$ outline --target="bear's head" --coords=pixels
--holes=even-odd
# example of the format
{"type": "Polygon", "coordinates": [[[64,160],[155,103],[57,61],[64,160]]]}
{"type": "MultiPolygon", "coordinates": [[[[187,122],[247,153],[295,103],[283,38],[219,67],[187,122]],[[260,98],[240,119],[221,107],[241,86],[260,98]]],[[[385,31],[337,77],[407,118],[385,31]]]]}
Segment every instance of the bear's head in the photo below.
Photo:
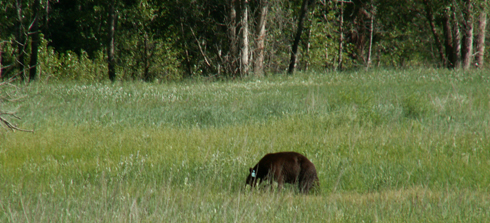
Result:
{"type": "Polygon", "coordinates": [[[254,187],[256,185],[257,181],[257,171],[255,169],[251,168],[249,170],[250,172],[246,180],[246,184],[251,185],[249,186],[254,187]]]}

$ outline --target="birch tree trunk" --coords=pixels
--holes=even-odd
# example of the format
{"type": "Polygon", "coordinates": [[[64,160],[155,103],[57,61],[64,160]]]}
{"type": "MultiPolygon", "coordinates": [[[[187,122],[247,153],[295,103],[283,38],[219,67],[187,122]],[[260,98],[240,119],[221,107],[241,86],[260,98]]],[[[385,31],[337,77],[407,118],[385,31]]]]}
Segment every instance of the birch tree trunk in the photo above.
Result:
{"type": "Polygon", "coordinates": [[[257,54],[256,58],[254,62],[254,74],[257,76],[263,76],[264,73],[263,68],[265,50],[266,26],[268,10],[268,1],[266,0],[261,0],[260,3],[260,13],[258,19],[257,27],[256,54],[257,54]]]}
{"type": "Polygon", "coordinates": [[[453,28],[452,33],[453,31],[453,50],[454,64],[454,68],[459,69],[461,65],[461,37],[459,24],[458,19],[456,15],[456,8],[454,5],[457,2],[453,1],[454,4],[451,7],[453,24],[453,28]]]}
{"type": "Polygon", "coordinates": [[[228,28],[229,32],[228,36],[229,40],[230,48],[229,56],[227,62],[229,63],[228,66],[232,76],[235,76],[237,73],[237,67],[238,49],[237,26],[237,0],[231,0],[229,5],[230,9],[229,14],[229,19],[228,28]]]}
{"type": "MultiPolygon", "coordinates": [[[[371,5],[370,19],[369,32],[369,44],[367,60],[366,68],[368,69],[370,67],[372,60],[371,56],[372,54],[373,37],[374,31],[374,18],[376,13],[375,12],[376,9],[375,9],[374,5],[371,5]]],[[[371,0],[371,4],[373,4],[372,2],[371,0]]]]}
{"type": "Polygon", "coordinates": [[[340,16],[339,23],[339,33],[340,35],[339,40],[338,59],[338,64],[337,68],[340,70],[342,70],[342,65],[343,59],[342,55],[343,49],[343,39],[344,41],[343,32],[343,16],[344,6],[343,1],[340,1],[341,5],[340,6],[340,13],[339,18],[340,16]]]}
{"type": "Polygon", "coordinates": [[[482,67],[484,62],[485,41],[485,34],[486,30],[487,18],[486,8],[487,0],[483,0],[481,4],[480,13],[478,21],[478,33],[476,39],[476,47],[475,62],[476,60],[475,66],[478,67],[482,67]]]}
{"type": "Polygon", "coordinates": [[[304,58],[305,58],[304,63],[304,71],[308,71],[309,67],[309,56],[311,45],[310,39],[311,37],[312,30],[313,29],[309,28],[307,34],[307,38],[306,42],[304,58]]]}
{"type": "Polygon", "coordinates": [[[248,74],[249,64],[249,42],[248,35],[249,37],[248,22],[248,17],[249,5],[248,0],[242,0],[242,40],[241,61],[241,75],[242,77],[248,74]]]}
{"type": "Polygon", "coordinates": [[[473,42],[473,14],[472,16],[473,9],[471,0],[466,0],[465,3],[464,18],[464,22],[465,34],[463,40],[463,45],[464,43],[463,50],[463,69],[469,69],[471,65],[472,60],[473,42]]]}

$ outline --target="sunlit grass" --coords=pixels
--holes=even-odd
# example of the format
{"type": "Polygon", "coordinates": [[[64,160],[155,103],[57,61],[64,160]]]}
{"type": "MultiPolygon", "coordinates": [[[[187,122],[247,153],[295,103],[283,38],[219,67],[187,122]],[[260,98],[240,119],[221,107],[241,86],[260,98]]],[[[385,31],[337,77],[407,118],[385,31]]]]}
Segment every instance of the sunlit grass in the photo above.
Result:
{"type": "Polygon", "coordinates": [[[39,83],[14,90],[13,94],[28,95],[26,99],[4,105],[17,111],[22,120],[16,122],[23,127],[35,129],[35,134],[0,131],[0,222],[116,221],[183,222],[245,222],[256,221],[279,222],[353,222],[370,221],[393,222],[478,222],[488,219],[490,207],[488,194],[490,185],[490,139],[489,134],[490,76],[483,72],[464,73],[441,70],[381,71],[365,73],[302,74],[295,76],[276,76],[238,81],[169,83],[164,85],[139,83],[95,84],[63,83],[39,83]],[[306,196],[298,194],[292,186],[280,192],[249,191],[244,182],[248,171],[266,152],[297,151],[305,154],[316,166],[321,184],[319,192],[306,196]]]}

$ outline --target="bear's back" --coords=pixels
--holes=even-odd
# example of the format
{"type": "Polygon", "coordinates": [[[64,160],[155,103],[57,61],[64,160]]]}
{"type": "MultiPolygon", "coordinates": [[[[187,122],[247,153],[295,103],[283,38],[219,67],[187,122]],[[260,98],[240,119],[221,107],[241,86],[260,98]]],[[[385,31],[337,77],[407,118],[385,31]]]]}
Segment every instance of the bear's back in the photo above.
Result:
{"type": "Polygon", "coordinates": [[[277,153],[269,153],[264,156],[259,162],[260,163],[266,164],[277,163],[283,163],[296,164],[294,163],[300,164],[304,162],[309,162],[309,160],[303,155],[299,153],[295,152],[279,152],[277,153]]]}

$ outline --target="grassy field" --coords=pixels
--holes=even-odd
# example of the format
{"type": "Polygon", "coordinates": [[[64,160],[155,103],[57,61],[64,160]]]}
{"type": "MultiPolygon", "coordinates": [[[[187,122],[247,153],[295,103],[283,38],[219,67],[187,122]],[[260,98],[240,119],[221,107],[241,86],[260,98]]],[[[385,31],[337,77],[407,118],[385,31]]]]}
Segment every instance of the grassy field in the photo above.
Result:
{"type": "Polygon", "coordinates": [[[483,71],[414,70],[400,71],[377,70],[369,72],[281,75],[235,81],[191,81],[163,84],[129,83],[37,83],[24,87],[6,89],[15,97],[28,96],[21,100],[3,104],[3,110],[16,110],[22,120],[13,120],[23,128],[34,129],[35,133],[0,131],[0,222],[486,222],[490,217],[490,73],[483,71]],[[305,154],[317,167],[321,188],[315,193],[301,196],[292,185],[281,191],[251,191],[244,186],[248,171],[266,152],[295,151],[305,154]]]}

